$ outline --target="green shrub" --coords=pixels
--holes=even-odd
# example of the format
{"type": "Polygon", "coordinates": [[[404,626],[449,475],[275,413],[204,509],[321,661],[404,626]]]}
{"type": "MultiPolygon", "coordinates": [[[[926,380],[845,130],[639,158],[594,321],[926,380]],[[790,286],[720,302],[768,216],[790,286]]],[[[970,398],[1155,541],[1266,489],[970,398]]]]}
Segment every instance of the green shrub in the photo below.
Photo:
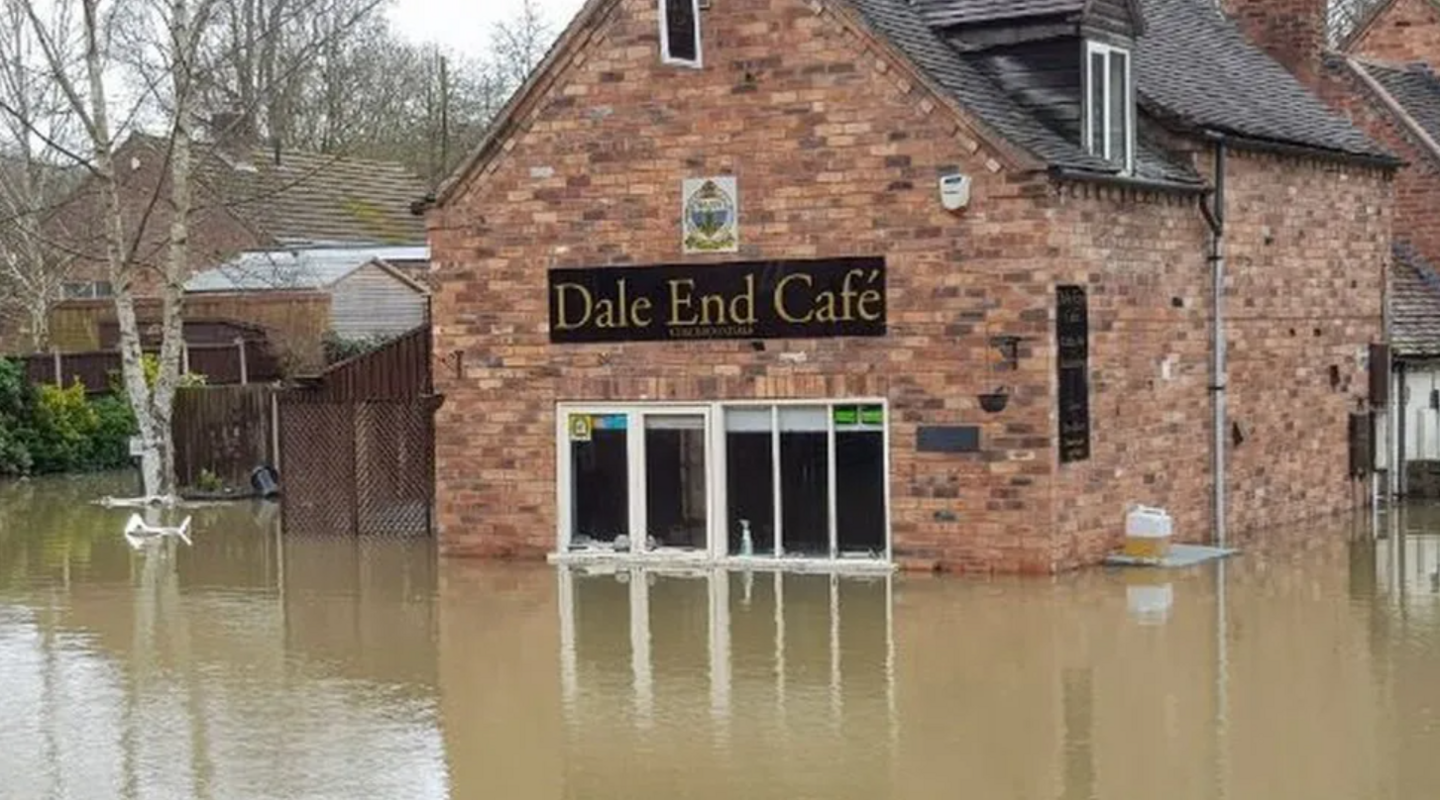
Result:
{"type": "MultiPolygon", "coordinates": [[[[142,355],[141,366],[147,387],[153,388],[158,379],[160,370],[160,362],[157,355],[146,353],[142,355]]],[[[182,388],[197,387],[208,385],[208,380],[206,376],[199,373],[183,373],[178,376],[177,386],[182,388]]],[[[108,374],[108,386],[112,394],[122,395],[126,393],[122,370],[111,370],[108,374]]]]}
{"type": "Polygon", "coordinates": [[[39,386],[33,417],[31,452],[35,470],[39,472],[63,472],[85,468],[94,449],[93,438],[99,427],[99,416],[89,402],[83,385],[76,384],[64,389],[51,385],[39,386]]]}
{"type": "Polygon", "coordinates": [[[20,476],[34,473],[77,472],[119,467],[128,463],[128,442],[136,427],[133,415],[124,394],[90,400],[79,383],[66,389],[51,385],[30,387],[18,362],[0,359],[0,476],[20,476]]]}
{"type": "Polygon", "coordinates": [[[381,335],[353,338],[343,337],[330,330],[325,335],[322,342],[327,366],[331,365],[377,349],[390,342],[394,337],[381,335]]]}
{"type": "Polygon", "coordinates": [[[138,432],[134,414],[126,397],[122,395],[109,395],[96,399],[93,403],[99,423],[94,436],[90,469],[110,469],[126,466],[129,462],[129,439],[138,432]]]}
{"type": "Polygon", "coordinates": [[[196,488],[204,492],[213,493],[219,493],[225,488],[224,483],[216,473],[207,468],[201,470],[196,480],[196,488]]]}

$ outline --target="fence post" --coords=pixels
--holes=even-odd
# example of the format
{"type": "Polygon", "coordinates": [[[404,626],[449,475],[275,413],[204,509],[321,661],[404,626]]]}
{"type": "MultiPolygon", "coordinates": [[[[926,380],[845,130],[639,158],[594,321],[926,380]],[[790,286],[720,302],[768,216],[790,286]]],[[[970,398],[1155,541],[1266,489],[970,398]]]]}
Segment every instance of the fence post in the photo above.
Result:
{"type": "Polygon", "coordinates": [[[62,368],[62,357],[58,348],[52,348],[52,352],[53,368],[56,386],[62,388],[64,387],[62,368]]]}
{"type": "Polygon", "coordinates": [[[188,343],[182,339],[181,345],[182,367],[182,374],[188,375],[190,372],[190,357],[188,343]]]}
{"type": "Polygon", "coordinates": [[[239,363],[240,385],[248,385],[248,376],[246,346],[245,340],[241,337],[236,337],[235,342],[239,352],[239,363]]]}

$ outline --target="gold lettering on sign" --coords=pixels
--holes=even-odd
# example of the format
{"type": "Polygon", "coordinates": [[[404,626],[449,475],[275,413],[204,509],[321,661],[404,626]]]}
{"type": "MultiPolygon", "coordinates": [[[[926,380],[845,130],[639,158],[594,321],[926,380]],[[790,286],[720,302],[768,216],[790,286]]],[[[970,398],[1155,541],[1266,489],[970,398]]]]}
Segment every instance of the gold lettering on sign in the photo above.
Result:
{"type": "Polygon", "coordinates": [[[555,330],[572,330],[581,328],[588,324],[593,311],[594,303],[593,298],[588,290],[583,285],[568,283],[555,285],[556,299],[556,313],[555,330]],[[583,310],[577,320],[572,321],[568,311],[569,307],[566,300],[566,295],[571,292],[578,293],[580,301],[583,301],[583,310]]]}
{"type": "Polygon", "coordinates": [[[731,322],[737,325],[754,325],[758,323],[755,313],[755,275],[751,273],[746,275],[744,280],[745,286],[744,292],[732,299],[730,306],[731,322]]]}
{"type": "Polygon", "coordinates": [[[813,279],[807,273],[795,273],[785,277],[778,282],[774,291],[773,302],[776,314],[788,323],[805,323],[811,321],[814,312],[810,310],[805,311],[804,315],[798,317],[791,314],[786,303],[786,293],[787,285],[793,281],[803,281],[806,286],[813,286],[813,279]]]}
{"type": "Polygon", "coordinates": [[[676,279],[668,281],[670,292],[670,316],[667,324],[672,327],[683,326],[693,326],[699,324],[699,316],[693,316],[682,320],[681,315],[682,309],[688,309],[693,302],[693,291],[695,284],[694,279],[676,279]]]}
{"type": "Polygon", "coordinates": [[[595,304],[595,326],[602,329],[615,328],[626,328],[627,316],[625,306],[625,296],[626,292],[625,279],[620,279],[617,286],[618,297],[614,299],[600,299],[595,304]]]}
{"type": "Polygon", "coordinates": [[[636,327],[644,328],[650,326],[654,320],[649,314],[653,306],[652,301],[648,298],[643,296],[636,299],[631,307],[631,319],[636,327]]]}

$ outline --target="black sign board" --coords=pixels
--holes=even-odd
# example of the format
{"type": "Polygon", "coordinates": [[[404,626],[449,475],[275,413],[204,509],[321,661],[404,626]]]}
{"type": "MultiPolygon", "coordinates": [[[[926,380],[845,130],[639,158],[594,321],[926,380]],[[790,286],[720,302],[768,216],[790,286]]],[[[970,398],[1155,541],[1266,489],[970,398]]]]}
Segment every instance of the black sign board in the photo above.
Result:
{"type": "Polygon", "coordinates": [[[1056,290],[1057,316],[1056,330],[1059,389],[1059,442],[1061,464],[1087,460],[1090,456],[1090,427],[1088,371],[1088,306],[1085,288],[1078,286],[1058,286],[1056,290]]]}
{"type": "Polygon", "coordinates": [[[550,340],[555,343],[732,339],[813,338],[851,336],[883,336],[886,332],[885,260],[881,257],[551,270],[549,274],[550,340]]]}

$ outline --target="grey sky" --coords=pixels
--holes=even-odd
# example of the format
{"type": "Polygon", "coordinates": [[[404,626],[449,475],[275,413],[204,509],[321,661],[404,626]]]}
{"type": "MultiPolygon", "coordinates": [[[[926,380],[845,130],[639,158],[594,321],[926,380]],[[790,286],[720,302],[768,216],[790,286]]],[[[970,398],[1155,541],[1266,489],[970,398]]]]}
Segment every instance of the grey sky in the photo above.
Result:
{"type": "MultiPolygon", "coordinates": [[[[487,45],[489,28],[493,23],[517,16],[523,0],[397,0],[389,15],[400,33],[415,41],[439,44],[466,55],[479,55],[487,45]]],[[[558,34],[583,4],[583,0],[536,0],[558,34]]]]}

